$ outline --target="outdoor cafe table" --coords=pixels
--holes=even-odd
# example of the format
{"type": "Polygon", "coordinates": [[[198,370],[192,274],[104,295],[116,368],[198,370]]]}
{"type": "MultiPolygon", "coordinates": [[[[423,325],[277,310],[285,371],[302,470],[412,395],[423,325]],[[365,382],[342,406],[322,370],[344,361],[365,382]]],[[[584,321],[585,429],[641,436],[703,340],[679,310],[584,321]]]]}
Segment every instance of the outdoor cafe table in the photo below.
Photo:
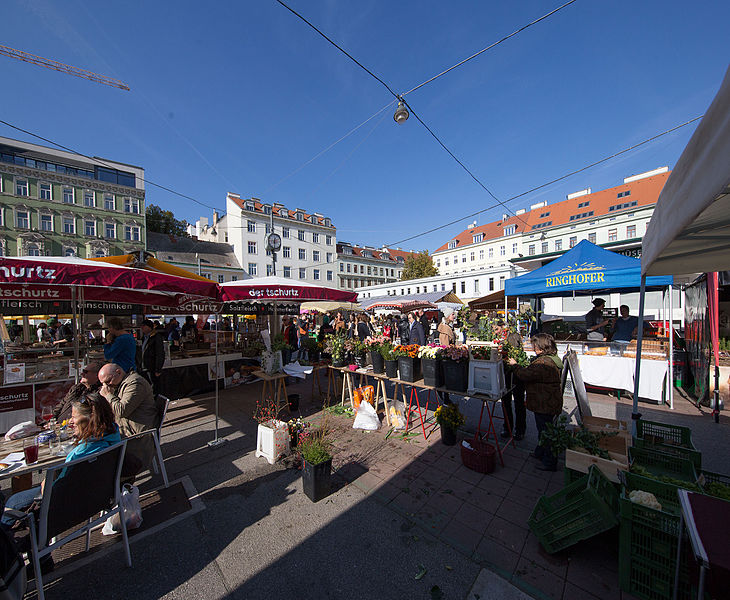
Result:
{"type": "MultiPolygon", "coordinates": [[[[66,457],[65,454],[61,455],[51,455],[48,443],[39,444],[38,459],[35,463],[28,465],[24,461],[11,468],[0,471],[0,480],[12,477],[29,476],[24,478],[28,482],[15,484],[19,479],[13,479],[13,493],[30,487],[30,477],[33,472],[42,472],[51,467],[63,463],[66,457]]],[[[10,440],[5,440],[4,437],[0,443],[0,462],[10,453],[23,453],[23,445],[24,439],[10,440]]]]}

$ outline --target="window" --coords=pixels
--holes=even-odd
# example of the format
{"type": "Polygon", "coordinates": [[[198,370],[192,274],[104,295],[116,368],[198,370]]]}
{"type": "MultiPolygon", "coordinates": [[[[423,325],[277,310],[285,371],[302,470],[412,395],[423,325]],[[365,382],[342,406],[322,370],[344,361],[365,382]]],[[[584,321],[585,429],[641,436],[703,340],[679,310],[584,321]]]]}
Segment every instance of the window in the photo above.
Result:
{"type": "Polygon", "coordinates": [[[470,260],[472,263],[475,259],[475,252],[472,251],[470,254],[470,260]]]}
{"type": "Polygon", "coordinates": [[[110,239],[115,237],[116,235],[116,227],[114,223],[106,223],[105,226],[105,238],[110,239]]]}
{"type": "Polygon", "coordinates": [[[299,249],[298,252],[298,256],[299,260],[306,260],[306,249],[299,249]]]}
{"type": "Polygon", "coordinates": [[[267,205],[263,206],[264,214],[269,215],[271,215],[272,210],[271,206],[267,205]]]}
{"type": "Polygon", "coordinates": [[[494,278],[489,278],[489,291],[494,291],[494,278]]]}
{"type": "MultiPolygon", "coordinates": [[[[227,243],[229,242],[229,239],[228,232],[224,232],[224,242],[227,243]]],[[[233,278],[232,280],[234,280],[233,278]]]]}
{"type": "Polygon", "coordinates": [[[577,236],[571,236],[569,239],[569,247],[572,248],[577,244],[577,236]]]}
{"type": "Polygon", "coordinates": [[[448,249],[452,249],[456,248],[457,244],[457,240],[453,240],[448,242],[448,249]]]}
{"type": "Polygon", "coordinates": [[[367,274],[370,275],[372,274],[372,270],[371,266],[368,266],[367,269],[367,274]]]}
{"type": "Polygon", "coordinates": [[[445,266],[449,266],[449,258],[447,257],[445,257],[444,262],[445,266]]]}
{"type": "Polygon", "coordinates": [[[312,242],[315,243],[319,243],[319,234],[317,233],[313,233],[312,236],[312,242]]]}
{"type": "Polygon", "coordinates": [[[476,279],[474,281],[474,293],[477,294],[479,293],[479,281],[480,280],[476,279]]]}
{"type": "Polygon", "coordinates": [[[285,238],[289,238],[290,236],[290,229],[287,227],[283,227],[282,232],[282,237],[285,238]]]}
{"type": "Polygon", "coordinates": [[[286,265],[283,269],[283,274],[284,278],[291,278],[291,267],[287,266],[286,265]]]}
{"type": "Polygon", "coordinates": [[[504,228],[504,236],[506,236],[513,235],[516,231],[516,225],[511,225],[509,226],[504,228]]]}
{"type": "Polygon", "coordinates": [[[202,271],[201,276],[207,279],[209,279],[211,278],[211,274],[207,272],[203,272],[202,271]]]}
{"type": "Polygon", "coordinates": [[[629,208],[635,206],[637,206],[637,201],[630,201],[632,202],[628,202],[611,206],[609,208],[609,212],[617,211],[625,208],[629,208]]]}
{"type": "Polygon", "coordinates": [[[535,246],[534,244],[530,244],[528,248],[528,254],[531,256],[535,255],[535,246]]]}
{"type": "Polygon", "coordinates": [[[344,263],[340,263],[339,267],[339,271],[342,272],[344,272],[344,263]]]}
{"type": "Polygon", "coordinates": [[[291,248],[287,246],[284,246],[283,249],[283,258],[290,258],[291,256],[291,248]]]}
{"type": "Polygon", "coordinates": [[[627,232],[626,236],[629,240],[636,237],[636,225],[631,225],[627,226],[627,232]]]}
{"type": "Polygon", "coordinates": [[[303,230],[298,230],[298,240],[301,241],[305,241],[305,231],[303,230]]]}
{"type": "Polygon", "coordinates": [[[218,283],[224,283],[225,280],[224,275],[218,275],[217,277],[218,283]]]}
{"type": "Polygon", "coordinates": [[[299,279],[305,279],[306,277],[306,269],[304,268],[299,268],[299,279]]]}
{"type": "Polygon", "coordinates": [[[630,190],[627,191],[619,192],[617,195],[617,199],[632,195],[630,190]]]}
{"type": "Polygon", "coordinates": [[[94,207],[95,203],[94,192],[90,190],[85,190],[84,193],[84,206],[89,207],[94,207]]]}
{"type": "Polygon", "coordinates": [[[130,241],[140,241],[140,226],[125,226],[125,240],[130,241]]]}
{"type": "Polygon", "coordinates": [[[473,243],[478,243],[483,241],[484,234],[482,233],[478,233],[480,234],[473,235],[473,243]]]}
{"type": "Polygon", "coordinates": [[[75,221],[74,217],[68,216],[63,216],[63,233],[68,234],[75,234],[75,221]]]}
{"type": "Polygon", "coordinates": [[[326,235],[326,245],[331,245],[332,243],[332,236],[330,235],[326,235]]]}
{"type": "Polygon", "coordinates": [[[282,208],[280,208],[280,216],[283,217],[288,217],[288,209],[282,208]]]}
{"type": "Polygon", "coordinates": [[[236,275],[232,275],[231,277],[231,281],[236,281],[238,280],[238,276],[236,275]]]}
{"type": "Polygon", "coordinates": [[[39,183],[39,198],[45,200],[52,200],[52,187],[50,183],[39,183]]]}
{"type": "Polygon", "coordinates": [[[346,266],[347,266],[347,272],[350,273],[351,271],[351,264],[348,263],[346,266]]]}
{"type": "Polygon", "coordinates": [[[140,204],[138,199],[130,198],[124,198],[124,212],[136,214],[140,214],[140,204]]]}
{"type": "Polygon", "coordinates": [[[249,241],[248,244],[248,253],[251,254],[255,254],[257,253],[256,242],[254,241],[249,241]]]}
{"type": "Polygon", "coordinates": [[[443,282],[441,285],[441,291],[445,291],[445,285],[443,282]]]}
{"type": "Polygon", "coordinates": [[[257,264],[255,263],[248,263],[248,273],[253,277],[257,276],[257,264]]]}
{"type": "Polygon", "coordinates": [[[550,211],[542,213],[539,216],[539,218],[544,218],[549,216],[550,215],[550,211]]]}
{"type": "Polygon", "coordinates": [[[256,229],[256,225],[255,221],[247,220],[247,232],[250,233],[255,233],[256,229]]]}
{"type": "Polygon", "coordinates": [[[315,215],[311,215],[310,218],[310,222],[314,224],[317,224],[318,220],[316,216],[315,215]]]}
{"type": "Polygon", "coordinates": [[[37,245],[35,244],[31,244],[27,246],[26,251],[26,255],[29,256],[40,256],[40,251],[37,245]]]}
{"type": "Polygon", "coordinates": [[[559,240],[555,240],[555,251],[561,251],[562,249],[562,240],[558,239],[559,240]]]}
{"type": "Polygon", "coordinates": [[[77,256],[76,255],[76,251],[71,247],[64,247],[64,256],[71,257],[77,256]]]}
{"type": "Polygon", "coordinates": [[[513,254],[517,254],[518,250],[518,242],[517,244],[516,242],[512,244],[512,252],[513,254]]]}
{"type": "Polygon", "coordinates": [[[312,258],[314,262],[319,262],[320,260],[320,251],[313,251],[312,254],[312,258]]]}
{"type": "Polygon", "coordinates": [[[548,242],[542,242],[541,247],[541,253],[543,253],[544,254],[549,252],[549,249],[548,242]]]}
{"type": "Polygon", "coordinates": [[[591,243],[595,244],[596,242],[596,233],[594,232],[592,232],[588,234],[588,241],[591,243]]]}
{"type": "Polygon", "coordinates": [[[594,215],[594,211],[587,211],[589,212],[578,213],[580,214],[571,215],[569,219],[571,221],[577,220],[589,217],[594,215]]]}
{"type": "Polygon", "coordinates": [[[313,269],[313,279],[315,280],[319,280],[320,278],[320,270],[318,269],[313,269]]]}
{"type": "Polygon", "coordinates": [[[253,211],[255,210],[255,206],[253,201],[246,201],[244,204],[244,209],[248,211],[253,211]]]}
{"type": "MultiPolygon", "coordinates": [[[[326,255],[326,261],[327,263],[331,263],[332,261],[332,254],[331,252],[327,252],[326,255]]],[[[382,273],[382,268],[381,270],[381,275],[382,273]]]]}
{"type": "Polygon", "coordinates": [[[503,289],[504,289],[505,276],[500,276],[499,279],[500,286],[500,290],[503,289]]]}
{"type": "Polygon", "coordinates": [[[304,220],[304,216],[302,212],[297,211],[295,216],[296,220],[301,221],[303,221],[304,220]]]}
{"type": "Polygon", "coordinates": [[[484,259],[484,250],[482,249],[483,250],[479,250],[479,259],[482,260],[484,259]]]}
{"type": "Polygon", "coordinates": [[[74,189],[69,187],[63,187],[63,202],[69,204],[73,204],[74,202],[74,189]]]}
{"type": "Polygon", "coordinates": [[[618,240],[617,239],[617,230],[615,227],[614,229],[610,229],[608,232],[608,240],[609,242],[618,240]]]}
{"type": "Polygon", "coordinates": [[[532,226],[531,229],[533,230],[545,228],[551,226],[553,222],[552,221],[548,221],[546,222],[540,223],[532,226]]]}
{"type": "Polygon", "coordinates": [[[327,282],[328,281],[333,281],[333,272],[330,270],[329,269],[326,273],[327,282]]]}
{"type": "Polygon", "coordinates": [[[271,264],[267,264],[266,267],[266,272],[267,276],[272,276],[273,274],[273,265],[271,264]]]}
{"type": "Polygon", "coordinates": [[[16,224],[17,228],[29,229],[30,225],[29,212],[26,210],[16,210],[16,224]]]}
{"type": "Polygon", "coordinates": [[[49,232],[53,230],[53,220],[52,215],[48,214],[40,214],[40,230],[43,231],[49,231],[49,232]]]}
{"type": "Polygon", "coordinates": [[[466,293],[466,283],[465,281],[461,281],[461,293],[464,294],[466,293]]]}
{"type": "Polygon", "coordinates": [[[503,245],[501,246],[500,247],[500,256],[505,256],[505,246],[503,245]]]}
{"type": "Polygon", "coordinates": [[[271,233],[271,225],[267,223],[266,225],[265,223],[265,234],[268,235],[271,233]]]}
{"type": "Polygon", "coordinates": [[[494,253],[494,249],[490,247],[488,250],[488,256],[489,258],[493,258],[494,253]]]}
{"type": "Polygon", "coordinates": [[[115,210],[115,203],[114,196],[111,194],[104,194],[104,206],[105,210],[115,210]]]}
{"type": "Polygon", "coordinates": [[[29,196],[29,191],[28,181],[23,179],[16,179],[16,196],[29,196]]]}
{"type": "Polygon", "coordinates": [[[84,234],[87,236],[96,236],[96,220],[84,220],[84,234]]]}
{"type": "Polygon", "coordinates": [[[585,201],[578,204],[578,208],[582,208],[586,207],[590,205],[590,201],[585,201]]]}
{"type": "Polygon", "coordinates": [[[465,263],[466,261],[466,254],[462,254],[462,263],[465,263]]]}

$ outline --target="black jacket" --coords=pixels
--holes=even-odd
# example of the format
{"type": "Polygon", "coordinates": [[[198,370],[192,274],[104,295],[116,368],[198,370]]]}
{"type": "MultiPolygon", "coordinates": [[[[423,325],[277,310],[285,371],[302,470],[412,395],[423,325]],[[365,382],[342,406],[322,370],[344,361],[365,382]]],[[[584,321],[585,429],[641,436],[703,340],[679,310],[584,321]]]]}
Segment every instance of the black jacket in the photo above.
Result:
{"type": "Polygon", "coordinates": [[[414,320],[413,324],[409,329],[409,344],[417,344],[421,346],[426,345],[426,339],[424,331],[422,324],[418,320],[414,320]]]}
{"type": "Polygon", "coordinates": [[[142,350],[140,360],[140,370],[144,372],[157,373],[161,372],[165,361],[165,353],[163,335],[156,331],[152,331],[148,339],[146,344],[143,342],[142,350]]]}
{"type": "Polygon", "coordinates": [[[420,317],[419,321],[423,328],[425,338],[428,343],[430,336],[431,323],[425,314],[420,317]]]}

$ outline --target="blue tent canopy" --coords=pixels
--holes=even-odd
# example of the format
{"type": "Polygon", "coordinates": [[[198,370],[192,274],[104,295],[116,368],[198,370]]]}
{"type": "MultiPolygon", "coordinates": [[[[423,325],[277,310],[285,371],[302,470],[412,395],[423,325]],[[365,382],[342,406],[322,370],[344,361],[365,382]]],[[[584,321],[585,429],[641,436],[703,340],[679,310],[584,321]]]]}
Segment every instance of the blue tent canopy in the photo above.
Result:
{"type": "MultiPolygon", "coordinates": [[[[571,250],[542,267],[518,277],[505,280],[505,295],[525,297],[532,296],[561,296],[574,293],[581,294],[638,291],[641,283],[641,260],[610,252],[584,239],[571,250]]],[[[671,276],[664,277],[647,277],[646,289],[667,287],[674,282],[671,276]]]]}

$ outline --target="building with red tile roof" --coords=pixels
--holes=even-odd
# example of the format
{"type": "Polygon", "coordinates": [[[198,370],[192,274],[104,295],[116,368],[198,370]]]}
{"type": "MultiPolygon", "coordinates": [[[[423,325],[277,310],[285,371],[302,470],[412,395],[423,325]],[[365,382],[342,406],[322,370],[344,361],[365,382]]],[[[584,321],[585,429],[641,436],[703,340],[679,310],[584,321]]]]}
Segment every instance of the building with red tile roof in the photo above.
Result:
{"type": "Polygon", "coordinates": [[[337,242],[338,270],[338,286],[342,289],[356,289],[369,286],[400,281],[405,261],[412,252],[384,247],[378,249],[370,246],[360,246],[344,242],[337,242]]]}

